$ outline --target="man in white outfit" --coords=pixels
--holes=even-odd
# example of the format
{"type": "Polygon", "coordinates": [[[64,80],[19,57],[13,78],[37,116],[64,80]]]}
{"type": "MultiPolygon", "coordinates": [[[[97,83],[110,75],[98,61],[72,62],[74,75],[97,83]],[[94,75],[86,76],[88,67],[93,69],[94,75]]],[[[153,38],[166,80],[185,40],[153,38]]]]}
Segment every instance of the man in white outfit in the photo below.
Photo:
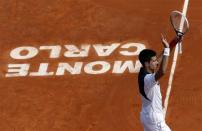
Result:
{"type": "Polygon", "coordinates": [[[159,58],[157,58],[156,53],[155,51],[149,49],[145,49],[139,53],[139,59],[142,65],[142,67],[140,70],[138,77],[139,90],[141,95],[142,103],[142,110],[140,114],[141,123],[143,124],[144,130],[145,131],[171,131],[171,130],[168,126],[165,121],[162,104],[162,98],[160,88],[159,79],[165,74],[169,56],[171,51],[179,41],[181,41],[182,37],[175,37],[169,44],[162,34],[162,44],[164,45],[164,49],[161,54],[159,58]]]}

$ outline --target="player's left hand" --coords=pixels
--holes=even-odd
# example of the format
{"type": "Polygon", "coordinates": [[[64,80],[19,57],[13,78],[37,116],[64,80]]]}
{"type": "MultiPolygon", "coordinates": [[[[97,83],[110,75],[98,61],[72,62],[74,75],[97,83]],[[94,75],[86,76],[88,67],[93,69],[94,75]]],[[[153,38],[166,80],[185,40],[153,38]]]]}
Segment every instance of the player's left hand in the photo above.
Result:
{"type": "Polygon", "coordinates": [[[164,47],[165,48],[169,48],[169,44],[167,40],[166,39],[162,33],[161,36],[161,40],[164,47]]]}

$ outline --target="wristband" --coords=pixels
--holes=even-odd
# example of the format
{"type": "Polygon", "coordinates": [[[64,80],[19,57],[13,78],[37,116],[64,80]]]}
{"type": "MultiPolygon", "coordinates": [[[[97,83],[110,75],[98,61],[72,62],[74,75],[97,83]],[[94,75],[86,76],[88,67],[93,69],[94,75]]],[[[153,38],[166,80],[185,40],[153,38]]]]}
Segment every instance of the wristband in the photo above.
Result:
{"type": "Polygon", "coordinates": [[[164,48],[164,50],[163,55],[168,56],[170,55],[170,48],[164,48]]]}

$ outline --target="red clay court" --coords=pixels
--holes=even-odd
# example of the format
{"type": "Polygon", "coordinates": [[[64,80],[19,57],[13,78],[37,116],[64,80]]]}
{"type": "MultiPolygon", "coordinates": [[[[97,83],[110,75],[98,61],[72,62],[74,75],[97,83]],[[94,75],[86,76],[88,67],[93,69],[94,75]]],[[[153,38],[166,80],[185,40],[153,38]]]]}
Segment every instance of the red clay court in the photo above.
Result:
{"type": "MultiPolygon", "coordinates": [[[[160,53],[162,46],[160,38],[160,33],[165,33],[169,41],[175,34],[169,22],[169,15],[171,11],[176,10],[182,11],[184,0],[120,0],[23,0],[19,1],[15,0],[0,0],[0,112],[0,131],[141,131],[143,130],[139,117],[139,113],[141,109],[141,103],[138,88],[137,77],[139,65],[137,60],[138,52],[144,48],[151,48],[160,53]]],[[[202,37],[202,1],[196,0],[189,1],[187,15],[190,25],[190,30],[186,35],[183,41],[183,53],[178,57],[167,110],[166,115],[166,121],[173,131],[197,131],[202,130],[202,87],[201,83],[202,79],[202,54],[201,56],[202,47],[200,41],[202,37]]],[[[161,81],[161,89],[164,103],[172,62],[172,56],[169,61],[169,67],[166,75],[161,81]]]]}

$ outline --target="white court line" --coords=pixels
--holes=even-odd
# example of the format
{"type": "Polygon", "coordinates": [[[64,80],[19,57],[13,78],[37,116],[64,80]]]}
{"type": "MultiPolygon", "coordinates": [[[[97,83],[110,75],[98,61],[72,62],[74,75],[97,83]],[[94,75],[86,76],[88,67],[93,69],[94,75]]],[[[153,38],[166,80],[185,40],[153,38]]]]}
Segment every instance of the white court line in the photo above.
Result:
{"type": "MultiPolygon", "coordinates": [[[[168,107],[169,99],[171,91],[171,90],[173,79],[174,74],[176,66],[177,60],[178,55],[179,47],[178,45],[182,43],[178,43],[178,44],[175,49],[173,60],[171,70],[170,77],[169,75],[168,87],[166,93],[166,97],[164,103],[164,116],[166,116],[167,109],[168,107]]],[[[188,6],[189,0],[185,0],[184,3],[183,9],[182,13],[186,16],[188,6]]],[[[183,27],[183,22],[181,19],[181,24],[179,25],[183,27]]]]}
{"type": "MultiPolygon", "coordinates": [[[[183,9],[182,14],[184,14],[185,17],[186,15],[188,6],[189,0],[185,0],[183,9]]],[[[182,45],[181,41],[178,45],[178,49],[180,54],[182,54],[182,45]]],[[[184,22],[185,21],[181,21],[180,26],[181,31],[182,30],[184,22]]]]}

